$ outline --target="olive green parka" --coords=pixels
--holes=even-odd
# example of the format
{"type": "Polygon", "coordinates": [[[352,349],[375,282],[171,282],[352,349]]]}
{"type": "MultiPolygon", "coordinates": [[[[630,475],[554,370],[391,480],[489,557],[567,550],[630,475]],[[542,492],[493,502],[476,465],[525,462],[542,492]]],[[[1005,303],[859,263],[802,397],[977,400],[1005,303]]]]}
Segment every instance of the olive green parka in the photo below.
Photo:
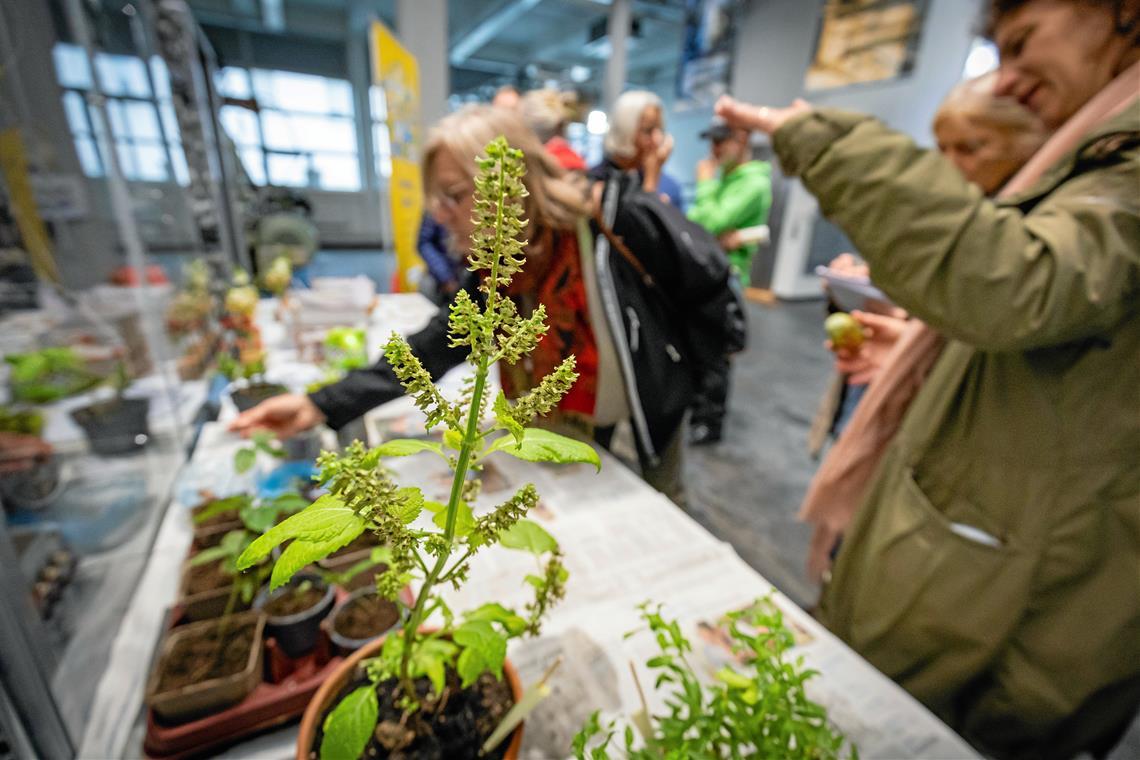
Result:
{"type": "Polygon", "coordinates": [[[775,132],[774,146],[786,173],[797,175],[870,264],[872,279],[898,303],[949,339],[884,457],[842,547],[820,605],[826,625],[976,745],[1001,757],[1064,757],[1135,713],[1140,688],[1140,104],[1139,100],[1088,136],[1029,190],[995,202],[967,183],[948,161],[869,117],[825,109],[795,118],[775,132]]]}

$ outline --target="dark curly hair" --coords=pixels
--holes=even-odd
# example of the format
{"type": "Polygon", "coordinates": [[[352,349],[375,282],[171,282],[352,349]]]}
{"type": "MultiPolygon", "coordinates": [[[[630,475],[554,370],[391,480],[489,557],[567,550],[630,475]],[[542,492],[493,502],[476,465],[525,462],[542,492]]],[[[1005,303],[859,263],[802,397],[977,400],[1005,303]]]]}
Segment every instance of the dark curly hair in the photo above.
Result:
{"type": "MultiPolygon", "coordinates": [[[[1117,33],[1125,37],[1131,37],[1134,45],[1140,43],[1140,8],[1137,8],[1138,3],[1127,0],[1069,0],[1074,3],[1100,7],[1108,9],[1112,12],[1117,33]]],[[[1020,8],[1036,0],[988,0],[983,29],[986,37],[993,40],[997,26],[1001,20],[1020,8]]]]}

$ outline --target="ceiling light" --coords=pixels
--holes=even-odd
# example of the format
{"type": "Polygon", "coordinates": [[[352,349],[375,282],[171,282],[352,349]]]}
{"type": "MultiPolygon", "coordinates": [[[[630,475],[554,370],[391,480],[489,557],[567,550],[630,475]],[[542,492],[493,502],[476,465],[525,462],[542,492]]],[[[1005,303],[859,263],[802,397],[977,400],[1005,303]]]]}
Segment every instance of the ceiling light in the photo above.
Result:
{"type": "Polygon", "coordinates": [[[591,75],[591,70],[589,67],[581,65],[573,65],[569,71],[569,78],[576,83],[582,83],[587,81],[591,75]]]}

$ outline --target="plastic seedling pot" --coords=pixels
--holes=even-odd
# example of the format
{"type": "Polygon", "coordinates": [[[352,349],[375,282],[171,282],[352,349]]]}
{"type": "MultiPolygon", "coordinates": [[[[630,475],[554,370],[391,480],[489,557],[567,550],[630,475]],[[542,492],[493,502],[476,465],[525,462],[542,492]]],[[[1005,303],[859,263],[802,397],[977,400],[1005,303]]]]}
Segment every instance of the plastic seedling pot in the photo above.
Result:
{"type": "Polygon", "coordinates": [[[72,418],[83,430],[93,453],[103,456],[110,456],[134,452],[144,446],[149,438],[148,418],[149,399],[116,398],[77,409],[71,412],[72,418]]]}
{"type": "Polygon", "coordinates": [[[267,616],[266,633],[276,639],[282,650],[288,657],[297,658],[306,654],[316,646],[320,633],[321,622],[331,610],[335,601],[335,588],[326,584],[317,574],[299,573],[287,584],[270,593],[268,586],[262,588],[253,602],[254,609],[264,610],[267,616]],[[294,594],[303,583],[310,583],[313,589],[320,589],[321,595],[317,601],[304,609],[286,614],[275,614],[275,608],[283,604],[286,595],[294,594]]]}
{"type": "Polygon", "coordinates": [[[288,393],[288,388],[280,384],[257,382],[231,391],[231,398],[239,412],[244,412],[271,397],[288,393]]]}
{"type": "Polygon", "coordinates": [[[331,642],[344,654],[351,653],[402,624],[401,608],[394,602],[379,598],[374,588],[359,588],[338,604],[324,623],[331,642]],[[342,634],[342,629],[352,626],[359,628],[364,621],[360,613],[362,604],[372,608],[366,622],[375,627],[365,635],[360,635],[361,631],[350,631],[342,634]]]}

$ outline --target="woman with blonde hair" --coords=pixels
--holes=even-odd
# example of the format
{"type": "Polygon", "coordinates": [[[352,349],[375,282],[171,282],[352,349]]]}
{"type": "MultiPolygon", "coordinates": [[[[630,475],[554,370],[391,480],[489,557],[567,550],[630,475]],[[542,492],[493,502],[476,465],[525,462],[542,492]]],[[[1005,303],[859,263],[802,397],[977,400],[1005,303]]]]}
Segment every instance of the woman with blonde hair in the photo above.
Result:
{"type": "Polygon", "coordinates": [[[680,187],[676,180],[665,173],[663,168],[673,149],[673,138],[664,131],[663,105],[659,97],[651,91],[631,90],[621,94],[614,103],[609,118],[609,130],[604,139],[605,160],[591,169],[588,176],[595,181],[603,181],[614,172],[637,172],[643,190],[665,196],[672,205],[683,209],[680,187]]]}
{"type": "MultiPolygon", "coordinates": [[[[429,136],[423,158],[424,189],[433,216],[448,228],[453,247],[466,256],[471,244],[475,161],[489,141],[500,135],[525,154],[525,215],[530,223],[522,235],[528,241],[526,266],[512,281],[509,293],[524,314],[544,304],[550,329],[526,364],[500,366],[504,390],[510,397],[528,391],[535,380],[549,374],[568,354],[576,355],[579,378],[557,407],[561,421],[573,427],[589,427],[593,419],[597,389],[598,355],[580,263],[579,234],[586,213],[584,186],[571,180],[514,111],[487,106],[470,106],[443,118],[429,136]]],[[[372,367],[354,371],[340,381],[307,395],[294,394],[275,397],[242,414],[231,425],[231,429],[246,434],[257,429],[269,429],[283,439],[323,422],[337,430],[374,407],[400,396],[404,391],[387,360],[382,359],[372,367]]],[[[408,339],[411,347],[435,380],[467,358],[463,349],[451,346],[448,336],[448,309],[441,309],[425,328],[408,339]]],[[[463,270],[460,285],[474,299],[481,299],[477,273],[463,270]]]]}

